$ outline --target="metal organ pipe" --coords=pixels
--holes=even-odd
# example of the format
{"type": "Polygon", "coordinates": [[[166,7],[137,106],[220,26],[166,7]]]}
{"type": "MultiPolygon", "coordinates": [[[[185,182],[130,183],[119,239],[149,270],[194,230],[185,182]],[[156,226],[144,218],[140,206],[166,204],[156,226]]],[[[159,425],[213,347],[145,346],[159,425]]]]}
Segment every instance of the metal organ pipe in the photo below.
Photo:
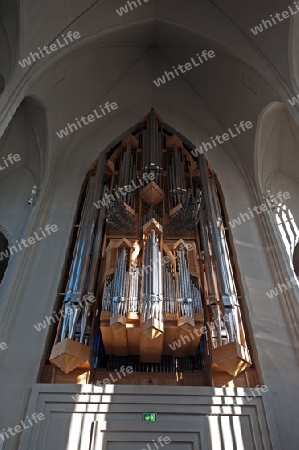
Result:
{"type": "Polygon", "coordinates": [[[74,339],[79,318],[82,312],[79,340],[80,343],[86,343],[85,338],[87,323],[91,308],[95,300],[93,295],[95,286],[94,285],[95,278],[93,274],[98,263],[98,254],[101,244],[101,237],[102,233],[101,224],[103,225],[104,218],[103,214],[98,217],[99,212],[92,207],[93,203],[97,200],[100,194],[101,184],[98,176],[92,175],[89,180],[89,184],[85,201],[81,217],[81,221],[68,283],[66,295],[64,301],[64,312],[60,338],[61,341],[67,338],[74,339]],[[91,252],[93,256],[91,262],[89,256],[91,252]],[[97,227],[98,223],[101,228],[97,227]]]}
{"type": "MultiPolygon", "coordinates": [[[[217,237],[216,223],[213,222],[213,200],[211,195],[210,188],[207,164],[205,158],[199,157],[198,160],[199,162],[200,172],[203,189],[204,202],[206,210],[206,219],[210,236],[212,249],[213,254],[217,262],[218,268],[217,272],[219,276],[221,288],[221,292],[225,292],[225,284],[224,279],[221,268],[221,261],[219,253],[219,243],[217,240],[219,236],[217,237]]],[[[218,346],[222,346],[221,312],[219,305],[215,297],[215,303],[210,302],[210,306],[212,311],[217,332],[217,340],[218,346]]]]}
{"type": "Polygon", "coordinates": [[[88,294],[83,297],[82,304],[83,305],[82,310],[82,314],[80,326],[80,338],[79,342],[88,345],[88,341],[89,339],[85,337],[86,329],[87,329],[88,319],[89,318],[91,309],[96,300],[96,299],[92,294],[88,294]]]}
{"type": "Polygon", "coordinates": [[[162,187],[162,162],[161,143],[162,141],[159,130],[159,126],[156,122],[154,109],[152,107],[150,114],[150,116],[147,120],[146,124],[146,128],[143,132],[143,145],[144,149],[143,156],[143,165],[142,172],[147,173],[151,172],[155,174],[155,182],[158,186],[162,187]]]}
{"type": "MultiPolygon", "coordinates": [[[[160,299],[163,299],[163,284],[162,265],[162,252],[160,251],[158,246],[158,269],[159,273],[158,282],[158,290],[160,299]]],[[[162,312],[159,304],[159,314],[160,316],[162,312]]],[[[163,306],[163,303],[161,303],[161,306],[163,306]]],[[[158,244],[159,246],[159,241],[158,244]]],[[[160,319],[161,321],[161,318],[160,319]]]]}
{"type": "MultiPolygon", "coordinates": [[[[106,211],[105,207],[101,207],[98,216],[96,226],[96,232],[94,241],[92,258],[89,270],[88,281],[86,292],[89,293],[94,293],[95,291],[96,285],[97,271],[99,263],[99,260],[101,252],[103,240],[103,232],[106,215],[106,211]]],[[[104,194],[103,191],[100,198],[102,198],[104,194]]],[[[100,190],[96,189],[96,193],[100,190]]]]}
{"type": "MultiPolygon", "coordinates": [[[[236,336],[238,342],[240,343],[240,333],[238,316],[236,309],[238,305],[236,297],[233,291],[233,281],[231,277],[231,270],[229,260],[224,246],[225,240],[225,236],[221,227],[221,219],[218,206],[215,189],[213,181],[209,179],[207,165],[204,157],[201,155],[199,158],[200,173],[202,178],[202,182],[205,194],[205,203],[207,211],[207,216],[210,233],[213,252],[217,260],[218,270],[222,294],[222,300],[226,315],[226,324],[229,336],[229,341],[233,342],[236,336]]],[[[220,323],[220,319],[219,315],[216,323],[220,323]]]]}
{"type": "Polygon", "coordinates": [[[209,305],[213,304],[217,302],[216,293],[212,270],[213,272],[211,261],[208,242],[208,237],[206,227],[206,220],[203,209],[200,209],[199,217],[200,225],[199,229],[204,255],[206,272],[206,276],[208,288],[208,293],[209,305]]]}
{"type": "Polygon", "coordinates": [[[222,228],[222,221],[219,213],[218,206],[214,184],[212,179],[209,179],[209,185],[213,207],[213,217],[214,229],[216,227],[215,233],[217,236],[217,241],[221,265],[221,272],[223,275],[223,282],[225,286],[225,290],[222,296],[225,312],[226,325],[229,335],[229,341],[233,342],[236,338],[238,343],[240,343],[240,330],[237,310],[239,307],[234,290],[234,284],[231,272],[231,268],[226,247],[226,240],[224,232],[222,228]]]}
{"type": "Polygon", "coordinates": [[[66,300],[72,297],[72,301],[75,294],[75,301],[78,301],[80,298],[80,288],[83,284],[82,279],[84,274],[83,271],[84,266],[86,263],[86,258],[88,247],[90,235],[89,231],[90,219],[90,213],[92,205],[94,195],[95,185],[95,178],[94,176],[90,178],[87,196],[81,218],[81,221],[77,240],[76,245],[74,257],[70,273],[70,276],[67,289],[67,296],[66,300]]]}
{"type": "Polygon", "coordinates": [[[149,136],[150,156],[150,167],[155,171],[157,163],[156,144],[155,134],[156,130],[155,123],[155,114],[153,109],[151,109],[149,123],[148,122],[149,128],[149,136]]]}
{"type": "Polygon", "coordinates": [[[159,248],[159,239],[156,234],[155,230],[151,230],[147,237],[147,240],[145,245],[144,264],[144,279],[142,301],[142,320],[145,321],[153,317],[161,321],[162,319],[162,306],[163,302],[162,289],[162,278],[161,255],[159,248]]]}
{"type": "Polygon", "coordinates": [[[214,232],[216,239],[217,249],[220,265],[221,263],[221,272],[222,284],[224,289],[223,294],[229,294],[231,291],[229,276],[229,270],[223,249],[222,243],[221,228],[220,226],[222,221],[219,213],[217,204],[215,188],[214,187],[213,180],[209,177],[208,182],[209,192],[211,200],[211,215],[214,232]]]}
{"type": "Polygon", "coordinates": [[[173,147],[173,154],[168,166],[168,170],[169,174],[168,181],[170,196],[171,209],[172,209],[180,204],[182,205],[171,218],[166,227],[167,234],[172,235],[179,235],[184,232],[187,233],[194,230],[199,220],[199,212],[201,201],[201,190],[196,188],[195,195],[193,193],[193,187],[187,189],[187,182],[185,174],[185,169],[184,158],[175,144],[173,147]],[[193,195],[195,197],[193,202],[193,195]]]}
{"type": "MultiPolygon", "coordinates": [[[[80,328],[80,335],[79,342],[83,344],[88,345],[89,338],[86,335],[87,328],[91,310],[96,300],[94,295],[96,286],[96,279],[100,253],[102,245],[103,231],[106,209],[102,207],[99,212],[92,209],[91,229],[93,234],[88,250],[87,250],[91,256],[86,258],[86,279],[84,283],[84,293],[86,293],[81,301],[81,306],[82,310],[80,328]]],[[[94,201],[101,194],[102,186],[99,175],[97,176],[95,189],[94,192],[94,201]]]]}
{"type": "Polygon", "coordinates": [[[140,275],[140,269],[138,265],[134,264],[132,264],[130,276],[129,296],[128,307],[128,311],[131,312],[139,312],[139,297],[140,275]]]}
{"type": "Polygon", "coordinates": [[[176,192],[177,203],[182,203],[183,201],[184,194],[186,193],[186,183],[184,166],[182,162],[180,152],[177,147],[178,146],[174,145],[173,150],[173,161],[175,176],[174,184],[177,186],[175,190],[176,192]]]}
{"type": "Polygon", "coordinates": [[[187,266],[186,255],[186,250],[182,245],[176,252],[178,257],[177,278],[178,292],[179,314],[181,317],[186,315],[189,317],[193,317],[193,302],[191,288],[191,283],[189,270],[187,266]]]}
{"type": "Polygon", "coordinates": [[[108,276],[106,279],[106,284],[103,299],[103,311],[108,312],[106,311],[111,311],[112,304],[113,288],[113,276],[108,276]]]}
{"type": "Polygon", "coordinates": [[[124,247],[120,250],[117,265],[114,277],[113,289],[112,304],[112,311],[111,315],[113,316],[118,314],[124,316],[126,315],[127,292],[127,288],[128,274],[127,269],[128,249],[124,247]]]}
{"type": "Polygon", "coordinates": [[[194,305],[194,312],[197,313],[202,313],[202,305],[200,289],[199,287],[198,280],[196,277],[191,277],[191,285],[192,293],[191,293],[194,305]]]}
{"type": "Polygon", "coordinates": [[[223,295],[227,292],[227,284],[226,271],[223,266],[222,257],[220,249],[221,245],[220,237],[218,231],[217,224],[217,220],[214,208],[212,197],[213,193],[212,194],[209,179],[207,165],[205,158],[200,156],[199,159],[200,171],[204,192],[204,200],[206,208],[208,225],[210,233],[212,248],[218,264],[218,269],[221,288],[223,295]]]}
{"type": "Polygon", "coordinates": [[[175,313],[176,311],[175,285],[175,281],[174,272],[171,264],[167,263],[164,267],[164,312],[167,313],[175,313]]]}

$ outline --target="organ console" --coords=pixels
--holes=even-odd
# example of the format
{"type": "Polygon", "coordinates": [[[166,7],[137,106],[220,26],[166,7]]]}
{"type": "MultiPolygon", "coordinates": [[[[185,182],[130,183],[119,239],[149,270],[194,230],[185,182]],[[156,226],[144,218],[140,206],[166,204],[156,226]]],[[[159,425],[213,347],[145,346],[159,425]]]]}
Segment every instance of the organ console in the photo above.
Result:
{"type": "Polygon", "coordinates": [[[103,175],[99,172],[100,164],[96,163],[90,172],[63,305],[65,314],[61,317],[50,359],[51,363],[67,373],[77,367],[90,367],[95,370],[104,356],[138,358],[140,364],[146,363],[160,365],[167,357],[188,358],[198,354],[199,347],[204,361],[209,360],[213,371],[224,371],[234,376],[251,366],[251,362],[244,331],[235,276],[224,223],[223,210],[215,176],[202,154],[197,159],[191,154],[192,146],[166,126],[152,109],[141,124],[107,154],[106,166],[103,175]],[[104,200],[100,208],[94,206],[100,199],[104,200]],[[207,324],[207,333],[202,332],[207,324]]]}

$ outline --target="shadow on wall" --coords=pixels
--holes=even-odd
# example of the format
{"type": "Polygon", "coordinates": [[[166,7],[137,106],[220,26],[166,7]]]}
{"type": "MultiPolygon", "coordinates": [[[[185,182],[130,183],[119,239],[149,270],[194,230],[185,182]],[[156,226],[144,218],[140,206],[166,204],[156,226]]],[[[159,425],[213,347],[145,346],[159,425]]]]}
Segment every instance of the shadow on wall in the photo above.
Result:
{"type": "Polygon", "coordinates": [[[1,259],[2,252],[3,252],[7,249],[8,245],[8,242],[6,238],[3,233],[0,232],[0,285],[1,283],[8,265],[9,258],[5,258],[1,259]]]}

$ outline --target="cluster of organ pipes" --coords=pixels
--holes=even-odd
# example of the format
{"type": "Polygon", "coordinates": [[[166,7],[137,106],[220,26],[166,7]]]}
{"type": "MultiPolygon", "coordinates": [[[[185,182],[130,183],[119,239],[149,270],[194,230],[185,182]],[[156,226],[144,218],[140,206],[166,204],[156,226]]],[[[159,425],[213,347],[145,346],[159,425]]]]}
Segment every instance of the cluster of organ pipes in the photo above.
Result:
{"type": "Polygon", "coordinates": [[[94,172],[90,175],[86,189],[85,200],[81,215],[76,242],[65,295],[63,303],[62,314],[58,328],[56,342],[61,342],[66,339],[70,339],[85,345],[89,345],[91,322],[91,312],[96,301],[95,293],[96,287],[96,276],[98,268],[98,254],[102,245],[105,217],[105,211],[95,212],[92,206],[95,201],[103,195],[103,188],[100,178],[94,172]]]}
{"type": "Polygon", "coordinates": [[[230,342],[236,342],[239,344],[244,344],[245,340],[235,285],[230,262],[225,233],[222,222],[219,203],[216,193],[216,189],[214,179],[209,176],[207,164],[204,157],[200,155],[199,160],[201,179],[204,195],[204,199],[205,215],[201,212],[201,219],[207,224],[199,228],[204,248],[205,258],[208,263],[206,273],[209,291],[209,300],[208,304],[211,309],[213,317],[212,323],[215,330],[214,337],[214,345],[218,347],[230,342]],[[215,269],[212,265],[210,256],[209,243],[211,245],[213,256],[216,262],[216,273],[220,286],[220,293],[216,285],[215,269]]]}
{"type": "Polygon", "coordinates": [[[167,313],[174,313],[179,312],[180,317],[185,316],[193,317],[193,313],[202,313],[203,310],[199,282],[198,278],[190,275],[187,263],[186,255],[187,249],[182,245],[176,252],[177,260],[177,273],[171,263],[162,264],[162,253],[159,249],[160,244],[158,234],[152,229],[146,240],[144,256],[143,271],[140,270],[140,266],[133,263],[129,269],[127,263],[129,256],[129,250],[123,247],[118,258],[115,274],[107,277],[103,297],[103,311],[111,311],[112,316],[118,314],[125,316],[126,312],[140,312],[143,321],[153,317],[162,321],[162,312],[167,313]],[[140,288],[143,275],[143,284],[142,297],[140,294],[140,288]]]}
{"type": "Polygon", "coordinates": [[[199,212],[201,201],[201,191],[198,189],[196,189],[196,194],[195,201],[192,200],[191,189],[188,189],[187,193],[182,194],[181,208],[173,215],[167,225],[167,234],[172,236],[180,234],[182,230],[187,233],[191,233],[196,227],[199,221],[199,212]]]}
{"type": "MultiPolygon", "coordinates": [[[[167,139],[171,139],[170,132],[165,133],[153,110],[138,131],[117,148],[109,156],[106,169],[90,172],[86,191],[63,304],[64,314],[58,329],[57,342],[67,338],[89,346],[92,331],[91,320],[93,311],[108,313],[116,330],[121,326],[126,326],[125,318],[132,320],[137,317],[141,325],[155,320],[164,324],[165,314],[176,315],[179,324],[191,324],[196,315],[204,317],[210,324],[212,348],[217,348],[233,342],[246,346],[238,298],[221,210],[214,178],[203,155],[196,161],[176,139],[167,144],[167,139]],[[155,173],[155,179],[151,186],[140,185],[139,189],[118,196],[114,194],[118,187],[129,185],[144,173],[155,173]],[[100,208],[92,207],[105,194],[110,194],[110,200],[100,208]],[[189,258],[187,244],[192,241],[193,256],[189,258]],[[143,192],[153,188],[153,200],[143,192]],[[105,259],[109,251],[109,270],[105,268],[105,259]],[[190,268],[192,258],[197,261],[197,267],[190,268]],[[171,255],[167,262],[163,262],[166,255],[171,255]]],[[[95,332],[100,336],[102,332],[100,321],[95,332]]]]}
{"type": "Polygon", "coordinates": [[[115,198],[114,200],[110,200],[106,205],[107,215],[107,219],[106,219],[108,227],[111,231],[115,231],[130,235],[136,233],[136,222],[133,216],[126,208],[123,198],[115,198]]]}
{"type": "Polygon", "coordinates": [[[162,222],[162,218],[160,214],[153,208],[155,207],[151,207],[147,212],[142,218],[142,225],[143,225],[148,222],[153,218],[158,222],[160,223],[162,222]]]}
{"type": "Polygon", "coordinates": [[[180,205],[181,207],[175,211],[170,220],[167,224],[166,229],[168,235],[179,235],[183,231],[188,233],[193,231],[197,226],[199,219],[199,210],[201,202],[201,191],[199,188],[191,189],[191,184],[190,180],[186,175],[186,162],[185,157],[174,144],[173,150],[173,154],[168,163],[168,177],[169,207],[170,210],[175,208],[180,205]]]}
{"type": "Polygon", "coordinates": [[[194,366],[201,366],[200,357],[196,356],[191,357],[187,358],[176,358],[172,356],[162,356],[160,364],[150,363],[140,363],[140,359],[136,356],[130,356],[128,357],[112,357],[109,361],[107,365],[107,370],[112,371],[120,370],[122,366],[129,366],[133,367],[134,372],[144,372],[151,373],[155,372],[166,373],[172,373],[181,372],[179,373],[193,372],[194,366]]]}

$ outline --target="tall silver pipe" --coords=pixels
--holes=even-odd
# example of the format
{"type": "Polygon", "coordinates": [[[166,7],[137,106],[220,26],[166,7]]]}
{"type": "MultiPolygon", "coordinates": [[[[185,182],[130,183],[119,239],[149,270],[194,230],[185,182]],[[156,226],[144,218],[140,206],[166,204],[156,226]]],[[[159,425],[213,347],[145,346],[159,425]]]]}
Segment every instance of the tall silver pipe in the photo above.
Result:
{"type": "Polygon", "coordinates": [[[200,221],[201,226],[199,228],[201,240],[202,243],[205,262],[206,273],[206,277],[208,289],[208,294],[209,304],[213,304],[217,301],[216,296],[216,290],[214,285],[213,272],[210,255],[208,241],[208,237],[206,227],[206,220],[203,209],[201,208],[199,213],[200,221]]]}
{"type": "Polygon", "coordinates": [[[62,319],[62,324],[60,340],[67,338],[73,339],[76,331],[77,325],[82,309],[80,302],[89,278],[88,268],[90,263],[89,258],[90,250],[94,240],[95,226],[97,219],[97,213],[92,206],[93,202],[96,201],[95,196],[98,192],[99,181],[94,175],[90,177],[85,200],[81,216],[80,225],[72,263],[66,293],[64,300],[65,307],[64,308],[67,313],[62,319]]]}
{"type": "Polygon", "coordinates": [[[82,304],[83,304],[81,321],[80,328],[80,343],[85,343],[85,335],[87,327],[88,319],[90,315],[91,309],[94,304],[96,300],[94,296],[92,295],[86,295],[83,297],[82,304]]]}
{"type": "Polygon", "coordinates": [[[174,178],[175,178],[173,162],[173,157],[169,162],[169,181],[170,185],[169,185],[171,196],[171,208],[173,208],[175,204],[174,195],[175,195],[175,191],[174,178]]]}
{"type": "Polygon", "coordinates": [[[149,172],[150,166],[150,149],[148,136],[149,132],[148,125],[148,120],[147,122],[146,129],[144,130],[143,135],[143,144],[144,150],[142,154],[143,158],[143,167],[142,172],[144,173],[149,172]]]}
{"type": "Polygon", "coordinates": [[[212,179],[208,179],[208,187],[209,197],[211,200],[211,215],[212,223],[214,234],[216,238],[217,254],[220,266],[221,278],[222,280],[223,294],[230,295],[231,291],[230,283],[229,278],[229,269],[226,263],[225,256],[223,249],[222,243],[221,228],[221,219],[217,203],[215,190],[212,179]]]}
{"type": "Polygon", "coordinates": [[[177,277],[178,293],[179,313],[181,317],[186,315],[189,317],[193,317],[193,301],[191,293],[191,285],[190,274],[189,270],[187,266],[186,255],[186,250],[182,245],[176,252],[178,259],[178,268],[177,277]]]}
{"type": "Polygon", "coordinates": [[[94,241],[96,229],[96,225],[99,212],[93,207],[93,203],[99,198],[100,190],[98,189],[100,186],[100,181],[98,177],[94,182],[93,195],[93,199],[91,200],[92,204],[90,208],[87,224],[87,229],[86,238],[83,258],[84,262],[82,268],[79,290],[81,293],[81,299],[84,292],[88,281],[88,273],[90,264],[90,260],[89,256],[92,252],[92,249],[94,241]]]}
{"type": "Polygon", "coordinates": [[[222,346],[222,335],[221,320],[221,316],[220,309],[218,304],[213,304],[211,307],[214,319],[214,323],[216,328],[217,334],[217,342],[218,346],[222,346]]]}
{"type": "Polygon", "coordinates": [[[219,278],[221,286],[222,295],[228,294],[227,289],[228,289],[226,269],[223,265],[221,250],[220,251],[221,243],[220,238],[217,226],[217,218],[214,210],[213,193],[210,184],[209,180],[207,164],[205,158],[201,154],[198,159],[199,159],[199,163],[200,171],[204,193],[204,200],[206,208],[207,216],[207,220],[210,233],[212,247],[214,256],[217,262],[219,278]]]}
{"type": "Polygon", "coordinates": [[[159,240],[156,234],[155,230],[151,230],[147,237],[145,248],[145,255],[144,259],[145,271],[142,298],[142,320],[144,321],[153,317],[159,320],[162,320],[162,316],[163,296],[161,291],[162,285],[162,279],[161,256],[159,248],[159,240]]]}
{"type": "Polygon", "coordinates": [[[138,266],[135,264],[133,264],[131,270],[130,277],[129,298],[129,304],[128,311],[131,312],[138,312],[139,310],[139,303],[138,305],[139,297],[140,275],[140,271],[138,266]]]}
{"type": "Polygon", "coordinates": [[[79,316],[81,312],[81,307],[76,304],[69,301],[67,301],[64,305],[64,312],[63,321],[60,340],[62,341],[67,338],[72,339],[74,338],[74,333],[75,335],[77,321],[79,316]]]}
{"type": "Polygon", "coordinates": [[[119,253],[117,265],[115,273],[113,286],[112,307],[112,311],[111,315],[114,316],[119,314],[124,316],[126,314],[127,292],[127,282],[128,278],[127,269],[127,265],[128,249],[123,246],[119,253]]]}
{"type": "Polygon", "coordinates": [[[169,313],[175,313],[176,311],[175,290],[175,280],[173,275],[173,271],[172,267],[170,263],[167,263],[164,267],[164,312],[169,313]]]}
{"type": "Polygon", "coordinates": [[[141,155],[142,159],[142,172],[144,173],[146,170],[147,165],[146,158],[147,158],[146,151],[146,129],[143,129],[142,134],[142,145],[144,150],[141,155]]]}
{"type": "MultiPolygon", "coordinates": [[[[80,335],[80,343],[86,343],[85,334],[88,328],[88,323],[91,309],[96,300],[94,296],[96,286],[96,282],[99,263],[99,258],[102,245],[103,235],[103,230],[106,212],[105,208],[103,207],[96,211],[96,208],[92,208],[91,213],[91,228],[93,231],[93,235],[91,241],[86,259],[85,271],[86,275],[81,293],[81,295],[85,294],[80,301],[81,314],[80,322],[81,322],[80,326],[81,330],[80,335]],[[89,259],[88,255],[91,255],[91,259],[89,259]]],[[[101,158],[99,158],[97,164],[96,182],[94,192],[94,201],[96,201],[103,196],[102,179],[101,174],[102,176],[103,169],[101,166],[101,158]]]]}
{"type": "Polygon", "coordinates": [[[95,184],[95,178],[94,176],[89,179],[89,185],[87,195],[83,209],[81,217],[81,221],[80,225],[72,264],[70,272],[70,276],[67,288],[69,295],[66,299],[67,300],[73,292],[80,292],[80,288],[83,282],[82,279],[85,274],[84,271],[84,267],[86,263],[86,258],[90,243],[93,230],[90,230],[90,212],[92,209],[92,204],[94,196],[95,184]]]}
{"type": "Polygon", "coordinates": [[[106,279],[106,284],[104,293],[103,298],[103,311],[111,311],[112,307],[113,286],[113,284],[114,277],[109,275],[106,279]]]}
{"type": "Polygon", "coordinates": [[[149,141],[151,157],[151,161],[150,162],[153,167],[156,165],[156,155],[155,128],[155,115],[154,110],[155,109],[151,108],[149,124],[149,141]]]}
{"type": "MultiPolygon", "coordinates": [[[[106,208],[102,206],[95,214],[95,236],[92,249],[92,258],[88,272],[88,275],[86,283],[85,292],[88,294],[94,294],[96,287],[96,282],[98,270],[100,254],[101,254],[103,239],[103,231],[105,222],[106,212],[106,208]]],[[[95,199],[103,198],[104,194],[104,189],[102,186],[102,177],[104,170],[102,158],[100,157],[98,160],[97,172],[96,177],[97,177],[95,189],[94,194],[95,199]]],[[[93,210],[97,210],[94,207],[93,210]]]]}
{"type": "Polygon", "coordinates": [[[235,319],[237,318],[236,309],[239,307],[235,292],[230,263],[227,252],[226,243],[226,238],[222,226],[222,221],[220,215],[214,184],[212,179],[209,179],[209,185],[213,206],[213,223],[216,224],[218,237],[217,242],[219,250],[221,265],[221,272],[223,276],[225,287],[224,295],[222,295],[225,312],[227,318],[226,323],[230,342],[234,341],[236,335],[237,342],[240,342],[240,332],[239,321],[235,319]]]}
{"type": "Polygon", "coordinates": [[[192,289],[192,296],[194,304],[194,312],[197,313],[202,313],[202,303],[200,290],[199,286],[198,279],[194,277],[191,277],[192,289]]]}
{"type": "Polygon", "coordinates": [[[225,239],[221,225],[221,219],[216,196],[215,188],[213,182],[209,179],[207,165],[204,157],[200,154],[199,159],[200,170],[203,186],[205,193],[205,202],[207,213],[207,217],[210,233],[213,252],[217,262],[218,273],[221,287],[222,301],[227,318],[226,325],[228,331],[230,343],[235,340],[235,333],[238,339],[240,335],[239,325],[234,327],[235,311],[232,311],[238,306],[236,297],[232,289],[233,283],[231,279],[230,264],[224,247],[225,239]]]}

